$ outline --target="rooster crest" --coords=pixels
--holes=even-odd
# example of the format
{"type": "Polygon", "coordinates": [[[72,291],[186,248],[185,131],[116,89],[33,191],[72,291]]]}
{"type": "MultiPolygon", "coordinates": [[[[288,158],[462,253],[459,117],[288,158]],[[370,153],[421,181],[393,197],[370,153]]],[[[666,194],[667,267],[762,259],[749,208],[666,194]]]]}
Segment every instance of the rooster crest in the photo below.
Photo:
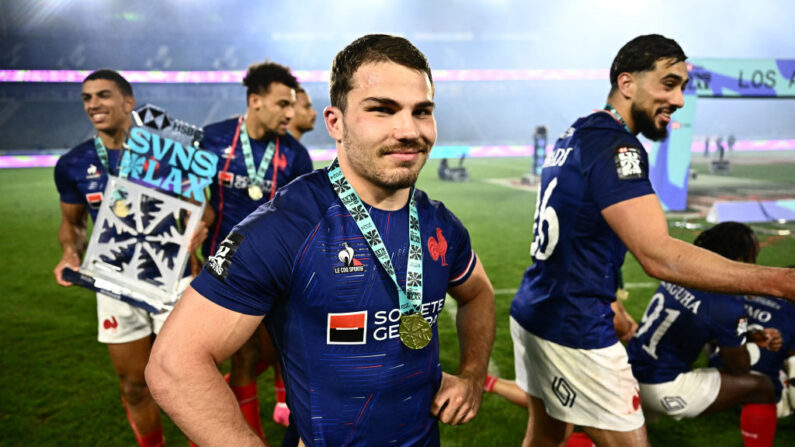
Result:
{"type": "Polygon", "coordinates": [[[438,226],[436,229],[436,239],[432,236],[428,238],[427,247],[428,245],[428,251],[434,261],[437,261],[441,256],[442,266],[447,266],[446,260],[447,242],[443,235],[442,231],[438,226]]]}

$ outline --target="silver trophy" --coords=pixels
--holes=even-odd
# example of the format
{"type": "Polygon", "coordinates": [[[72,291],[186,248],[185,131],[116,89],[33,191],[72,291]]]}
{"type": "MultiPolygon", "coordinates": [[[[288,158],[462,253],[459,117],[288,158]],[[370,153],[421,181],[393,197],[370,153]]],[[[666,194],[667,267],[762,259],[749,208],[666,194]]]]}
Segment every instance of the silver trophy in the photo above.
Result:
{"type": "Polygon", "coordinates": [[[129,132],[125,152],[121,158],[120,177],[109,176],[107,184],[84,259],[79,272],[64,269],[64,279],[110,296],[154,313],[164,312],[175,304],[180,295],[179,284],[185,273],[190,254],[187,249],[191,237],[199,225],[206,203],[202,192],[215,176],[217,155],[197,148],[203,131],[199,128],[173,118],[156,106],[146,105],[133,112],[134,127],[129,132]],[[158,172],[169,173],[159,176],[158,172]]]}

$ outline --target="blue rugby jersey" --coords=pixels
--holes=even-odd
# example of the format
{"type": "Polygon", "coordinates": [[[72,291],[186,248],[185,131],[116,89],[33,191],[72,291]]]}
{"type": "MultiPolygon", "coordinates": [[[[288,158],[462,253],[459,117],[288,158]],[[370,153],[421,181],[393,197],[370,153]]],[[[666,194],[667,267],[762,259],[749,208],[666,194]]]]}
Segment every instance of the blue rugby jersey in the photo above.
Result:
{"type": "Polygon", "coordinates": [[[691,366],[708,341],[715,339],[719,347],[737,347],[746,343],[747,315],[741,297],[737,296],[693,290],[667,282],[662,282],[649,303],[639,327],[627,347],[628,353],[634,376],[639,382],[651,384],[673,381],[680,373],[691,371],[691,366]]]}
{"type": "MultiPolygon", "coordinates": [[[[465,227],[440,202],[432,201],[419,189],[415,194],[419,218],[423,253],[423,316],[432,323],[433,340],[422,350],[410,350],[399,341],[399,305],[396,287],[374,256],[353,219],[334,193],[325,170],[317,170],[280,189],[272,201],[262,206],[232,230],[192,286],[207,299],[236,312],[255,315],[268,314],[267,323],[284,368],[287,399],[301,437],[307,445],[439,445],[437,420],[430,415],[430,404],[440,384],[441,371],[436,321],[443,307],[447,289],[468,280],[476,262],[465,227]]],[[[393,212],[367,207],[389,252],[401,287],[405,287],[408,250],[408,206],[393,212]]]]}
{"type": "Polygon", "coordinates": [[[607,112],[599,111],[578,120],[558,140],[543,165],[535,215],[531,253],[534,263],[526,272],[512,303],[510,315],[526,330],[542,338],[571,348],[594,349],[610,346],[618,341],[613,325],[613,313],[610,307],[618,287],[618,274],[627,249],[601,215],[601,210],[622,201],[654,193],[648,178],[648,157],[640,142],[607,112]]]}
{"type": "MultiPolygon", "coordinates": [[[[62,202],[70,204],[85,204],[93,222],[95,220],[100,207],[107,181],[107,173],[96,152],[93,137],[71,149],[58,159],[54,172],[56,187],[62,202]]],[[[122,150],[108,150],[109,168],[112,175],[118,175],[118,166],[122,150]]]]}
{"type": "MultiPolygon", "coordinates": [[[[314,169],[307,149],[292,136],[288,134],[279,137],[278,155],[275,153],[265,175],[263,187],[263,198],[256,201],[249,197],[248,188],[251,184],[245,163],[242,146],[238,137],[233,156],[226,171],[224,171],[231,149],[239,119],[233,118],[204,127],[204,136],[200,146],[218,155],[217,179],[210,186],[210,197],[209,204],[217,212],[221,201],[221,188],[223,188],[223,208],[216,216],[216,221],[203,245],[203,255],[208,256],[216,250],[217,246],[236,224],[241,221],[258,207],[269,200],[273,176],[273,167],[278,165],[276,188],[286,185],[294,179],[314,169]]],[[[269,141],[250,139],[254,164],[257,168],[263,157],[269,141]]]]}

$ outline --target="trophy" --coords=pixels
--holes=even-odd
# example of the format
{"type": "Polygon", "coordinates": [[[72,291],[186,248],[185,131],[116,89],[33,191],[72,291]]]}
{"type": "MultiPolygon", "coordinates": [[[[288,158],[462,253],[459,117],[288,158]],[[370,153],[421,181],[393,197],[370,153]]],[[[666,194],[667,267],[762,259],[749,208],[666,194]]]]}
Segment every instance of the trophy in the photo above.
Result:
{"type": "Polygon", "coordinates": [[[154,313],[165,312],[175,304],[180,294],[179,283],[184,274],[190,255],[187,249],[191,236],[198,227],[205,207],[204,190],[215,176],[218,156],[197,147],[203,133],[200,128],[173,118],[157,106],[145,105],[131,113],[134,124],[127,136],[118,176],[109,175],[107,184],[86,252],[79,272],[64,268],[64,279],[154,313]]]}

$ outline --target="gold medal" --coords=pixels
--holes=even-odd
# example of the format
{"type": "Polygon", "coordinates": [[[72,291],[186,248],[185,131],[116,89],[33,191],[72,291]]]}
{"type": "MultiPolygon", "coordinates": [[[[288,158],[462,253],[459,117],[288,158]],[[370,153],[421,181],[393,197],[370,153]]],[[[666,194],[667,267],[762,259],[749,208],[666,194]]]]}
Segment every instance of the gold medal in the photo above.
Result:
{"type": "Polygon", "coordinates": [[[257,185],[251,185],[248,189],[248,193],[251,199],[255,201],[260,201],[263,197],[263,193],[261,187],[257,185]]]}
{"type": "Polygon", "coordinates": [[[130,210],[124,200],[116,200],[113,206],[113,210],[114,214],[120,218],[126,218],[129,214],[130,210]]]}
{"type": "Polygon", "coordinates": [[[401,315],[401,320],[399,328],[399,335],[402,343],[409,348],[417,350],[426,347],[430,342],[432,338],[432,328],[425,318],[419,313],[413,313],[415,314],[401,315]]]}

